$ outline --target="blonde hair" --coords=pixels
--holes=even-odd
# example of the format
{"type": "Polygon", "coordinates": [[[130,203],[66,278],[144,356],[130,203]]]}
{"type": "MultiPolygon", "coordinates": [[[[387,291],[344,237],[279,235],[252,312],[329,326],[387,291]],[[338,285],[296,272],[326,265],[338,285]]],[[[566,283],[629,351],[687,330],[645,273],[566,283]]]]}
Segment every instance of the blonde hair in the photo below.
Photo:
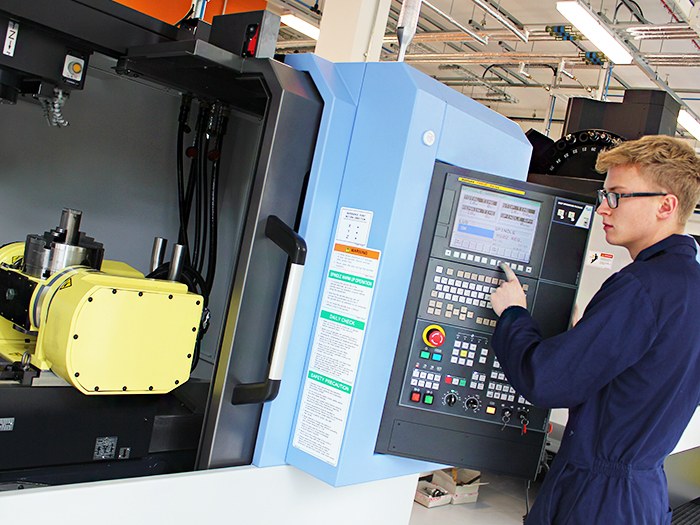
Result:
{"type": "Polygon", "coordinates": [[[665,191],[676,196],[679,200],[678,217],[679,224],[685,224],[700,199],[700,160],[691,146],[682,140],[663,135],[645,136],[637,140],[623,142],[611,149],[600,153],[595,167],[598,172],[603,173],[614,167],[626,165],[633,165],[638,167],[641,174],[665,191]]]}

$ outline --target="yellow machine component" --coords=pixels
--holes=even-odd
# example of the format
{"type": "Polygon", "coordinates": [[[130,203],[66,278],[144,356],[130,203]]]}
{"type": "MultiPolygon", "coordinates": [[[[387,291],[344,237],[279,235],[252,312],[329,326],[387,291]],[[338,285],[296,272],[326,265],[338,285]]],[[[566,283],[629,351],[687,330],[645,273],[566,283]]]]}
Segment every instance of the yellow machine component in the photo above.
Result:
{"type": "Polygon", "coordinates": [[[41,370],[50,370],[86,395],[145,394],[167,393],[188,380],[203,309],[203,297],[189,292],[183,283],[145,278],[142,273],[122,262],[102,261],[101,271],[81,266],[69,266],[43,280],[26,274],[20,269],[25,248],[25,243],[14,243],[0,248],[0,262],[5,271],[19,274],[27,283],[36,285],[27,306],[29,321],[28,335],[13,328],[13,323],[0,315],[0,356],[11,362],[29,362],[41,370]]]}
{"type": "Polygon", "coordinates": [[[117,276],[137,278],[145,278],[144,274],[123,262],[117,261],[106,260],[102,262],[101,271],[107,274],[117,276]]]}
{"type": "Polygon", "coordinates": [[[0,264],[12,265],[23,259],[24,251],[24,243],[20,242],[14,242],[16,243],[11,243],[4,246],[0,247],[0,264]]]}
{"type": "Polygon", "coordinates": [[[11,362],[21,362],[25,353],[33,354],[37,337],[23,334],[14,329],[12,323],[0,317],[0,356],[11,362]]]}
{"type": "Polygon", "coordinates": [[[84,393],[88,395],[166,393],[188,380],[203,307],[201,296],[189,293],[185,284],[167,281],[116,276],[86,268],[70,267],[55,275],[37,288],[32,299],[30,319],[39,332],[34,359],[48,363],[52,371],[84,393]]]}
{"type": "MultiPolygon", "coordinates": [[[[23,334],[13,328],[13,323],[5,319],[0,314],[0,356],[11,362],[21,362],[25,354],[29,355],[34,352],[36,341],[36,336],[23,334]]],[[[0,265],[14,265],[21,262],[24,252],[24,243],[20,242],[16,242],[0,247],[0,265]]]]}

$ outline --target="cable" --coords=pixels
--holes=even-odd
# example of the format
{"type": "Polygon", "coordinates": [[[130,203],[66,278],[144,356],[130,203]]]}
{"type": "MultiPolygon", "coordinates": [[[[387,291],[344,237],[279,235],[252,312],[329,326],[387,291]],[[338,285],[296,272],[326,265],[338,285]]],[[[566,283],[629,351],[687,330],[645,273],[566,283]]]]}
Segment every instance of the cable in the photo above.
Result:
{"type": "Polygon", "coordinates": [[[199,261],[200,255],[201,231],[202,199],[203,186],[202,175],[202,165],[206,162],[205,155],[205,150],[203,146],[201,134],[198,139],[199,143],[198,152],[198,157],[192,162],[197,164],[194,176],[195,183],[194,202],[195,206],[194,215],[194,241],[192,259],[192,266],[201,272],[199,261]]]}
{"type": "Polygon", "coordinates": [[[605,80],[605,84],[604,91],[602,99],[604,102],[607,98],[607,95],[610,83],[612,76],[612,72],[614,67],[614,63],[610,63],[606,72],[607,76],[605,80]]]}
{"type": "MultiPolygon", "coordinates": [[[[179,218],[178,242],[185,247],[183,267],[179,281],[185,284],[190,292],[203,296],[203,307],[197,339],[193,352],[192,370],[196,367],[201,353],[201,340],[208,330],[210,321],[209,300],[216,271],[216,263],[219,207],[218,206],[221,151],[228,120],[229,108],[220,103],[198,100],[199,106],[192,142],[188,148],[184,149],[184,135],[192,131],[188,124],[193,97],[185,94],[182,98],[178,121],[177,144],[177,183],[179,218]],[[184,158],[189,158],[188,175],[185,179],[184,158]],[[190,246],[190,233],[193,242],[190,246]]],[[[165,263],[149,274],[147,278],[166,279],[169,273],[170,263],[165,263]]]]}
{"type": "Polygon", "coordinates": [[[228,109],[220,106],[217,109],[216,120],[213,132],[215,133],[214,149],[208,153],[208,158],[213,161],[211,179],[210,206],[210,237],[208,263],[206,275],[206,282],[208,290],[212,289],[216,268],[217,241],[218,225],[218,201],[219,177],[221,150],[228,123],[228,109]]]}
{"type": "Polygon", "coordinates": [[[638,3],[633,0],[620,0],[615,9],[613,17],[613,20],[617,20],[618,10],[624,5],[637,20],[641,23],[649,23],[645,18],[643,14],[642,10],[638,3]],[[631,4],[636,7],[637,11],[631,8],[629,4],[631,4]]]}
{"type": "MultiPolygon", "coordinates": [[[[199,225],[200,235],[200,241],[199,250],[200,256],[196,268],[200,273],[203,271],[206,254],[209,211],[209,203],[210,187],[208,171],[208,154],[210,142],[209,133],[209,128],[203,131],[202,154],[200,157],[200,176],[199,180],[200,188],[200,212],[197,221],[199,225]]],[[[209,114],[215,110],[213,105],[209,114]]]]}
{"type": "MultiPolygon", "coordinates": [[[[557,71],[556,67],[552,66],[551,64],[541,63],[535,63],[527,65],[530,67],[546,67],[552,70],[553,74],[556,76],[557,71]]],[[[486,73],[493,67],[499,67],[507,72],[513,74],[502,64],[492,64],[485,69],[482,75],[482,79],[485,78],[486,73]]]]}
{"type": "MultiPolygon", "coordinates": [[[[206,284],[201,275],[188,265],[186,263],[183,268],[180,281],[187,286],[189,292],[203,296],[203,309],[196,341],[193,351],[193,356],[191,370],[193,370],[199,362],[201,341],[208,330],[210,313],[208,307],[209,293],[206,289],[206,284]]],[[[167,279],[170,267],[170,261],[163,264],[145,277],[152,279],[167,279]]]]}
{"type": "Polygon", "coordinates": [[[183,219],[180,225],[180,244],[185,245],[186,259],[190,264],[194,264],[194,257],[190,248],[188,240],[188,228],[193,201],[195,197],[195,190],[199,174],[198,165],[198,160],[202,154],[202,134],[205,123],[206,113],[200,101],[200,107],[195,128],[195,135],[193,144],[187,151],[187,155],[191,160],[186,192],[183,204],[184,208],[182,215],[183,219]]]}
{"type": "Polygon", "coordinates": [[[176,23],[173,26],[178,27],[191,17],[193,13],[194,9],[194,4],[190,6],[190,8],[185,16],[180,20],[176,23]]]}
{"type": "Polygon", "coordinates": [[[191,108],[192,97],[188,94],[184,94],[182,98],[178,120],[177,147],[176,159],[178,199],[178,208],[180,224],[179,242],[186,246],[187,242],[187,238],[186,231],[182,232],[182,225],[186,223],[184,215],[185,203],[184,163],[184,135],[191,132],[188,122],[189,113],[191,108]]]}

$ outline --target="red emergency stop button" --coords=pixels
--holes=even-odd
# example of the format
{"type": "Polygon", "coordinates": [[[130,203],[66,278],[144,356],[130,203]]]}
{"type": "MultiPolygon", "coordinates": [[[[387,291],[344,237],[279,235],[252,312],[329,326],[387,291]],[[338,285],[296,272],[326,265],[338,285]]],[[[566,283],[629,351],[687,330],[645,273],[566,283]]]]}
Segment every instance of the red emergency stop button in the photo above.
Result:
{"type": "Polygon", "coordinates": [[[444,344],[446,338],[444,329],[438,325],[430,325],[423,331],[423,339],[426,345],[433,347],[439,347],[444,344]]]}

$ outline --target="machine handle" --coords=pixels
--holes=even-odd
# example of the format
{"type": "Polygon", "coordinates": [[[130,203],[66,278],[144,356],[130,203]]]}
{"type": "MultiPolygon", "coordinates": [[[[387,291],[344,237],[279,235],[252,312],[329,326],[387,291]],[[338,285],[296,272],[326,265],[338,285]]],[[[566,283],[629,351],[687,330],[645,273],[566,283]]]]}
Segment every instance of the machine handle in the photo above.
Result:
{"type": "Polygon", "coordinates": [[[265,235],[278,245],[289,256],[291,263],[272,352],[270,367],[267,379],[262,382],[236,385],[233,391],[232,404],[237,405],[262,403],[274,400],[279,390],[293,324],[303,273],[307,249],[305,240],[276,216],[269,216],[266,224],[265,235]]]}

